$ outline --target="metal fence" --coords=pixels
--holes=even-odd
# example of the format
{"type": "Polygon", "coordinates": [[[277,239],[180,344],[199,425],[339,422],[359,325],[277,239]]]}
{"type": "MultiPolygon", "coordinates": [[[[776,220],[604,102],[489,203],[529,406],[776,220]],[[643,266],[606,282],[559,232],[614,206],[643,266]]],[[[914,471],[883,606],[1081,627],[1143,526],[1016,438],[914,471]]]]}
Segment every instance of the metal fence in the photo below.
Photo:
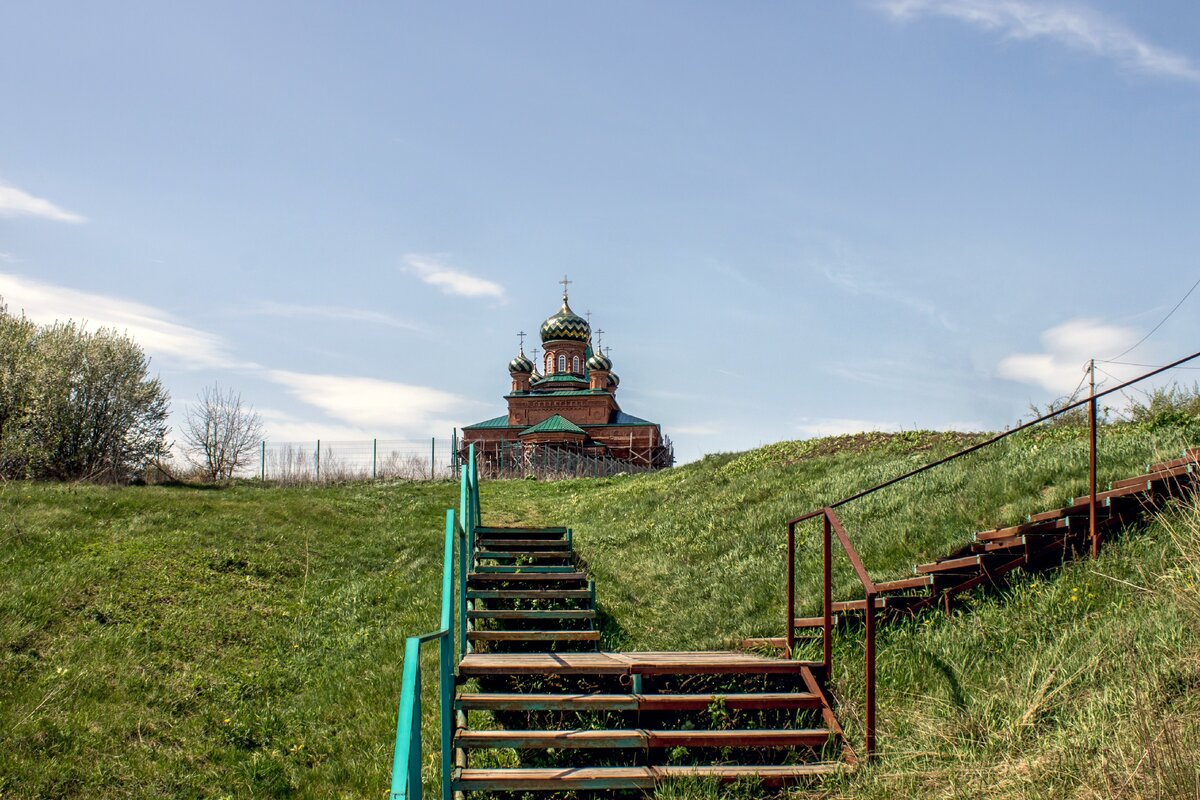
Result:
{"type": "Polygon", "coordinates": [[[454,478],[457,469],[456,438],[432,438],[426,440],[371,439],[354,441],[338,440],[316,440],[305,442],[286,442],[264,441],[260,444],[258,456],[248,466],[245,476],[283,483],[309,483],[360,480],[436,480],[454,478]]]}

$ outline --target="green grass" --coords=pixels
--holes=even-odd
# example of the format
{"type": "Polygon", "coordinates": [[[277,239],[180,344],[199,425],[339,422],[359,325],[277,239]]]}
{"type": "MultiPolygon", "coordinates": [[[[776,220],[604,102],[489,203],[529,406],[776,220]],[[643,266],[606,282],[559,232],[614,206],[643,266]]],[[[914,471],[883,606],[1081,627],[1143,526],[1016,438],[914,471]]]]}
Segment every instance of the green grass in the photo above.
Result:
{"type": "MultiPolygon", "coordinates": [[[[0,490],[0,798],[263,797],[384,797],[388,779],[404,636],[435,627],[444,509],[458,499],[450,484],[351,485],[325,488],[109,488],[7,483],[0,490]]],[[[1157,524],[1112,544],[1099,562],[1073,565],[1059,575],[1019,581],[1010,592],[948,618],[935,614],[881,631],[879,673],[882,761],[822,791],[831,797],[1195,797],[1195,761],[1172,768],[1180,747],[1196,747],[1200,615],[1195,608],[1198,565],[1180,554],[1200,551],[1195,521],[1179,510],[1167,518],[1176,534],[1157,524]],[[1173,794],[1160,783],[1193,780],[1173,794]]],[[[784,520],[962,446],[959,435],[910,433],[784,443],[743,454],[724,454],[656,475],[562,482],[508,481],[483,484],[485,523],[567,524],[598,583],[607,647],[696,649],[783,631],[784,520]]],[[[914,563],[945,553],[976,529],[1017,520],[1084,492],[1085,440],[1078,430],[1059,428],[1022,436],[848,507],[842,518],[876,580],[909,574],[914,563]]],[[[1169,432],[1121,425],[1103,431],[1102,481],[1128,476],[1183,444],[1169,432]]],[[[862,637],[852,629],[837,639],[835,684],[852,739],[860,735],[862,637]]],[[[804,528],[797,573],[802,612],[817,610],[818,527],[804,528]]],[[[661,797],[711,797],[722,791],[704,784],[663,788],[661,797]]],[[[852,596],[855,579],[842,562],[835,575],[840,596],[852,596]]],[[[426,743],[435,743],[432,707],[425,708],[426,743]]]]}

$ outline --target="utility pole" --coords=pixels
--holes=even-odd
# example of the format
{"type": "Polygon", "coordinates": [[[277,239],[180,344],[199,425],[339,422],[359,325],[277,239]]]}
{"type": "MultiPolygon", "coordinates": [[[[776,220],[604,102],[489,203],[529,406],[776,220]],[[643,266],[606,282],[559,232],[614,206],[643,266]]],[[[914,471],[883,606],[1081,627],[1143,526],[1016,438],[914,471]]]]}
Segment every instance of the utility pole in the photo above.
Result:
{"type": "Polygon", "coordinates": [[[1097,558],[1099,550],[1099,542],[1096,517],[1097,471],[1097,405],[1095,385],[1095,358],[1089,360],[1089,392],[1090,400],[1089,404],[1090,432],[1089,465],[1089,530],[1091,542],[1091,558],[1097,558]]]}

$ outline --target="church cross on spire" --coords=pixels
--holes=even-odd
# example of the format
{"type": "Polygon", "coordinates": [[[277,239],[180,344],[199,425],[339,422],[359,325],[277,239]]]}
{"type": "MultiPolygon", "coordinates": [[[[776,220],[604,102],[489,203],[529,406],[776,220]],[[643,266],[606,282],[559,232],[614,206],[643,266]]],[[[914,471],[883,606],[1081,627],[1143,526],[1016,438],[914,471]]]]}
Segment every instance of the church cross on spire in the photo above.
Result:
{"type": "Polygon", "coordinates": [[[563,285],[563,294],[564,300],[567,299],[569,292],[569,285],[573,283],[573,281],[569,280],[567,275],[564,273],[564,279],[558,282],[563,285]]]}
{"type": "Polygon", "coordinates": [[[522,330],[517,334],[520,340],[520,351],[523,355],[523,346],[524,338],[528,335],[522,330]]]}
{"type": "Polygon", "coordinates": [[[596,330],[597,338],[597,342],[598,348],[602,350],[602,337],[605,332],[601,329],[596,330]]]}

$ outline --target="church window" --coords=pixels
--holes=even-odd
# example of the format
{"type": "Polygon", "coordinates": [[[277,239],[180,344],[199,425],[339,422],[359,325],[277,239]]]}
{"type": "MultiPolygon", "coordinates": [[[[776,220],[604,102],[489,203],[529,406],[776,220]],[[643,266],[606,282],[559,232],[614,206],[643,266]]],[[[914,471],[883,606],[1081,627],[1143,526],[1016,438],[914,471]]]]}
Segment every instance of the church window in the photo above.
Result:
{"type": "Polygon", "coordinates": [[[558,372],[566,372],[566,355],[558,355],[558,372]]]}
{"type": "Polygon", "coordinates": [[[546,357],[546,373],[551,375],[554,371],[554,353],[548,353],[546,357]]]}
{"type": "Polygon", "coordinates": [[[580,364],[579,357],[575,356],[572,360],[572,373],[580,373],[580,364]]]}

